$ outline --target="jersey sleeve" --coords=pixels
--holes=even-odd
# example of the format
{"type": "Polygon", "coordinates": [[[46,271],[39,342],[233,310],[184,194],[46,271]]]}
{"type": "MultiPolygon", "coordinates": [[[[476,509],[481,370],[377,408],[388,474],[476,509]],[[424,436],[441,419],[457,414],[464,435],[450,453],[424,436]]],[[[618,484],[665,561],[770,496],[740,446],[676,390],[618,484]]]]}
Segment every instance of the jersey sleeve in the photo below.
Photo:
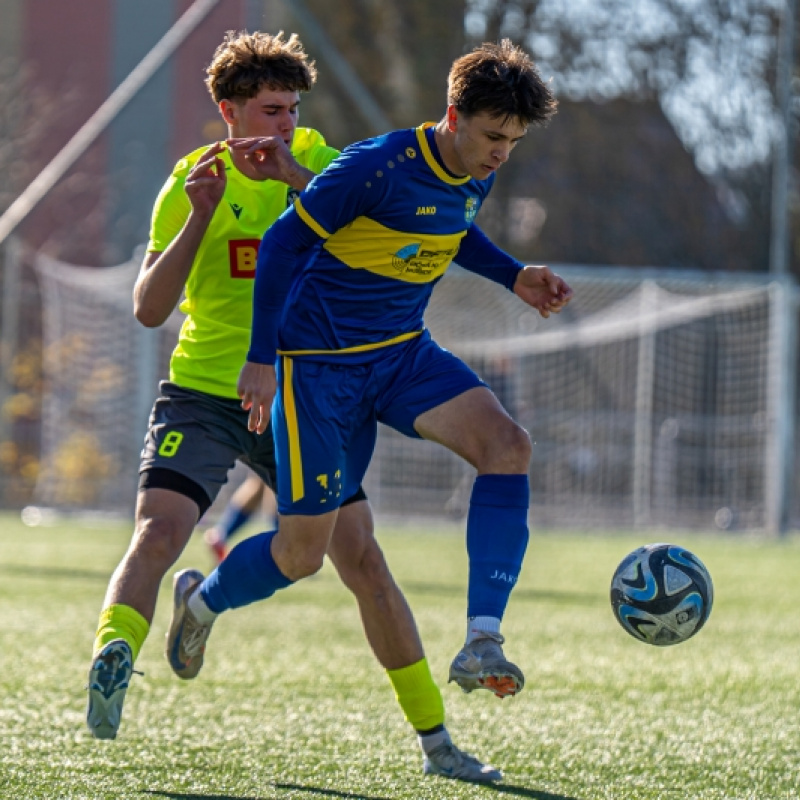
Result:
{"type": "Polygon", "coordinates": [[[184,189],[186,171],[180,167],[186,162],[179,162],[174,172],[162,187],[154,205],[151,221],[150,234],[147,250],[151,252],[163,252],[182,229],[191,211],[191,205],[184,189]]]}
{"type": "Polygon", "coordinates": [[[295,270],[300,260],[300,255],[315,246],[321,239],[316,232],[304,222],[292,207],[288,209],[266,232],[259,247],[256,270],[253,300],[253,314],[250,348],[246,359],[251,363],[274,364],[277,352],[278,329],[284,306],[291,288],[295,270]]]}
{"type": "Polygon", "coordinates": [[[328,146],[322,134],[315,130],[306,128],[298,128],[295,133],[295,139],[293,144],[292,151],[299,163],[318,175],[340,154],[339,150],[328,146]]]}
{"type": "Polygon", "coordinates": [[[474,223],[469,229],[462,240],[459,251],[454,260],[461,267],[502,285],[512,291],[520,270],[524,268],[523,264],[499,248],[477,227],[474,223]]]}
{"type": "Polygon", "coordinates": [[[305,222],[322,237],[326,238],[360,216],[368,215],[385,194],[387,181],[373,181],[376,160],[370,152],[357,146],[351,146],[346,149],[309,183],[294,206],[305,222]]]}

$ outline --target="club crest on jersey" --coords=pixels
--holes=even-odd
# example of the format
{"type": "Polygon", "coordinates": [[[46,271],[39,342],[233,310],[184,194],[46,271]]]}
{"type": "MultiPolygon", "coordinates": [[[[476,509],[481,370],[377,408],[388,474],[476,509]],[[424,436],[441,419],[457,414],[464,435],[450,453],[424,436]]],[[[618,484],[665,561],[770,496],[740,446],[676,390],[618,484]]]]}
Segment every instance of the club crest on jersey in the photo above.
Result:
{"type": "Polygon", "coordinates": [[[480,207],[480,203],[478,197],[472,196],[467,198],[465,206],[465,219],[467,223],[472,223],[480,207]]]}
{"type": "Polygon", "coordinates": [[[397,271],[402,274],[413,274],[421,276],[432,276],[443,272],[457,252],[458,248],[452,248],[443,250],[423,249],[416,243],[403,247],[392,256],[392,264],[397,271]]]}

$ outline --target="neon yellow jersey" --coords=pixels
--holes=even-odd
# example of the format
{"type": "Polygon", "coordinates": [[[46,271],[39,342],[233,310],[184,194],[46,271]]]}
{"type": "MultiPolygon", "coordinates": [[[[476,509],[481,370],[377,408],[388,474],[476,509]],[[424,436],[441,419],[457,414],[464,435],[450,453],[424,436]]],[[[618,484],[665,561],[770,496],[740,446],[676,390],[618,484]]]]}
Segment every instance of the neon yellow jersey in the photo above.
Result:
{"type": "MultiPolygon", "coordinates": [[[[279,181],[255,181],[246,177],[233,165],[227,148],[219,155],[226,167],[227,182],[225,192],[200,246],[185,287],[185,297],[179,309],[186,314],[170,364],[170,380],[180,386],[227,398],[237,398],[236,384],[249,347],[252,316],[252,299],[257,251],[263,234],[294,199],[296,193],[279,181]]],[[[178,162],[159,194],[154,207],[148,251],[162,253],[181,230],[192,209],[184,188],[186,177],[206,147],[201,147],[178,162]]],[[[291,150],[298,163],[318,174],[338,155],[338,151],[327,146],[321,134],[311,129],[296,128],[291,150]]]]}

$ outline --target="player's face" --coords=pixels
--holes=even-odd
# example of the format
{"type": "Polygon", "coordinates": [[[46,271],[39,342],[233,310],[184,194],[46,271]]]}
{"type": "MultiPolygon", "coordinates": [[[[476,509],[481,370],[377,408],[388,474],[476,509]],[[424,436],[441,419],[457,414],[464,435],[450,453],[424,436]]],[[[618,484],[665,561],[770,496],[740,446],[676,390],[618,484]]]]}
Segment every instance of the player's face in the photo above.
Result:
{"type": "Polygon", "coordinates": [[[243,102],[222,101],[220,105],[223,116],[230,129],[231,138],[279,136],[290,146],[297,125],[300,99],[298,91],[284,91],[262,88],[257,95],[243,102]]]}
{"type": "Polygon", "coordinates": [[[513,149],[526,133],[527,129],[517,118],[505,120],[490,117],[486,114],[478,114],[470,117],[464,116],[451,107],[448,111],[448,122],[455,135],[453,141],[453,154],[458,164],[458,169],[454,170],[456,174],[464,175],[468,174],[474,178],[482,180],[487,178],[508,160],[513,149]]]}

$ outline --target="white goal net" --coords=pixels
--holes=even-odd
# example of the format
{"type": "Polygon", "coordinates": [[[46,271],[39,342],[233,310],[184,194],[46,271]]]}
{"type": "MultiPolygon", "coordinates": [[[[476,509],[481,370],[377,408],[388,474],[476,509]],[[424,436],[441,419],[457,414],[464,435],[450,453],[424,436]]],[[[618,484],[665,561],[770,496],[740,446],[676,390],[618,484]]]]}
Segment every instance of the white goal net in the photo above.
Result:
{"type": "MultiPolygon", "coordinates": [[[[529,431],[533,442],[531,522],[535,527],[678,527],[758,530],[778,528],[787,508],[789,470],[794,449],[795,300],[793,287],[763,277],[624,269],[565,267],[559,270],[575,289],[575,298],[562,313],[543,320],[507,290],[455,267],[435,290],[426,320],[436,340],[469,362],[490,385],[511,414],[529,431]]],[[[163,328],[149,331],[137,323],[131,312],[131,292],[139,260],[111,268],[78,267],[38,256],[36,267],[43,294],[44,375],[42,459],[34,504],[55,509],[130,512],[134,503],[140,448],[159,378],[165,378],[180,321],[178,314],[163,328]]],[[[365,487],[377,513],[387,518],[417,516],[461,519],[466,512],[475,470],[437,444],[409,439],[382,426],[365,487]]]]}
{"type": "Polygon", "coordinates": [[[41,287],[43,307],[43,389],[40,469],[33,500],[34,506],[64,511],[132,512],[135,500],[139,461],[148,415],[157,391],[158,378],[164,376],[169,355],[175,343],[179,320],[172,320],[160,329],[146,329],[135,320],[132,310],[132,290],[141,261],[136,255],[131,261],[114,267],[97,268],[73,265],[38,254],[34,265],[41,287]]]}

